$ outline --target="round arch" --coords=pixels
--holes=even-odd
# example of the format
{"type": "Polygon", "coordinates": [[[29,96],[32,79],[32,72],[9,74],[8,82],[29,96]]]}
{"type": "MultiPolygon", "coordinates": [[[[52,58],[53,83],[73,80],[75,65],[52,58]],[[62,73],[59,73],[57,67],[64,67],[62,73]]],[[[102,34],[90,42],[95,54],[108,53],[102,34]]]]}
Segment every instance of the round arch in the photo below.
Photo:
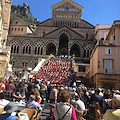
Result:
{"type": "Polygon", "coordinates": [[[54,44],[53,43],[49,43],[46,48],[46,55],[50,55],[51,54],[56,55],[56,48],[54,44]]]}
{"type": "Polygon", "coordinates": [[[70,53],[71,57],[74,53],[75,55],[75,57],[80,57],[80,49],[79,45],[75,44],[71,47],[70,53]]]}

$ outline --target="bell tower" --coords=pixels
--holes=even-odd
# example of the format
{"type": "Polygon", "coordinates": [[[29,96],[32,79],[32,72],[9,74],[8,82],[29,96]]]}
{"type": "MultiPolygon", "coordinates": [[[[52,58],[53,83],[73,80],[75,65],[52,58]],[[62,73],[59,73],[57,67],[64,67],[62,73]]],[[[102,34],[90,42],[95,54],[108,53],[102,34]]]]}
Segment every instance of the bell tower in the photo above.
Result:
{"type": "Polygon", "coordinates": [[[7,39],[8,32],[9,28],[10,17],[11,5],[12,0],[1,0],[1,15],[3,28],[2,33],[2,46],[5,47],[7,39]]]}

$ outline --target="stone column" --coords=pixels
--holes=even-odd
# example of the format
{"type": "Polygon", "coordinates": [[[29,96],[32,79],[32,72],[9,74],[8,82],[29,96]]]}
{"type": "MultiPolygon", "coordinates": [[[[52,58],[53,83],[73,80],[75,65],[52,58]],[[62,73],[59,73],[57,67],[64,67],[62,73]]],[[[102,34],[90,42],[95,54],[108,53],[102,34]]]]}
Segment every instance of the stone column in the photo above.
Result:
{"type": "Polygon", "coordinates": [[[31,46],[31,54],[34,55],[34,48],[35,47],[31,46]]]}
{"type": "Polygon", "coordinates": [[[43,47],[43,55],[46,55],[46,47],[43,47]]]}
{"type": "Polygon", "coordinates": [[[70,48],[68,48],[68,56],[70,56],[70,48]]]}
{"type": "Polygon", "coordinates": [[[56,57],[58,54],[58,48],[56,48],[56,57]]]}
{"type": "Polygon", "coordinates": [[[13,0],[1,0],[1,6],[2,8],[1,15],[3,27],[2,37],[4,41],[3,46],[5,48],[7,40],[8,31],[9,27],[10,16],[11,6],[11,1],[13,0]]]}
{"type": "Polygon", "coordinates": [[[84,50],[82,48],[80,51],[80,57],[83,58],[83,56],[84,50]]]}

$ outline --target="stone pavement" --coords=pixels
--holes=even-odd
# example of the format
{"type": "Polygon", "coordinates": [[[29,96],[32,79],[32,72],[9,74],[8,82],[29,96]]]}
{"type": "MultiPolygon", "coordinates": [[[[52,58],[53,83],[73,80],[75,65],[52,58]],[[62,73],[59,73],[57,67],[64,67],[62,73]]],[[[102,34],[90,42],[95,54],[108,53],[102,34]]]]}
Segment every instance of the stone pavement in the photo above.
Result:
{"type": "MultiPolygon", "coordinates": [[[[43,109],[42,116],[42,120],[51,120],[50,115],[50,110],[47,102],[45,105],[45,108],[43,109]]],[[[41,120],[41,116],[40,119],[38,120],[41,120]]]]}

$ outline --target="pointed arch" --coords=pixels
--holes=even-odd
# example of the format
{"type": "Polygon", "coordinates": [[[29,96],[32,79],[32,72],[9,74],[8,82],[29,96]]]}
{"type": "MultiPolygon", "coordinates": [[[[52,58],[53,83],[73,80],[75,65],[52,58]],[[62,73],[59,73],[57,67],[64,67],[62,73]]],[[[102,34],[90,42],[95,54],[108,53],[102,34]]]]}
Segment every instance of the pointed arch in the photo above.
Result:
{"type": "Polygon", "coordinates": [[[86,42],[83,46],[83,57],[88,58],[89,58],[91,54],[94,47],[95,46],[91,43],[90,42],[86,42]]]}

